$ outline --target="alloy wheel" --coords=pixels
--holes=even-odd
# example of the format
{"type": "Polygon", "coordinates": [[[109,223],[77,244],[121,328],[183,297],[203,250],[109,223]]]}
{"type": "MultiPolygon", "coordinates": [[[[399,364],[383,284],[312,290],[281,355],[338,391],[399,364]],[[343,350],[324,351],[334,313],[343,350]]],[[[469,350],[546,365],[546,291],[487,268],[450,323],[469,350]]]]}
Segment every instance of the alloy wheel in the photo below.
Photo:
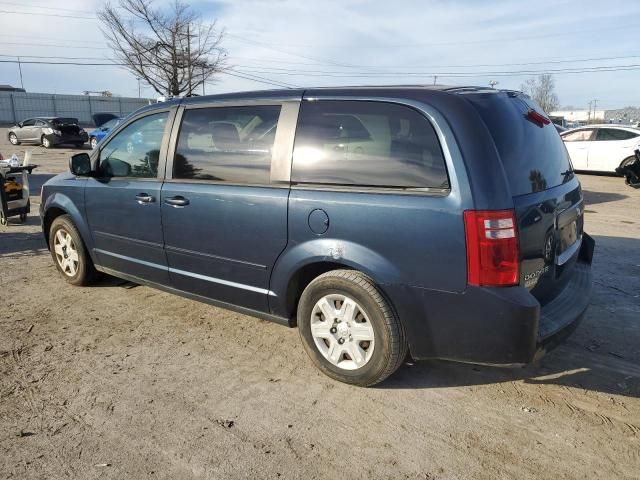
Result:
{"type": "Polygon", "coordinates": [[[79,258],[77,248],[70,234],[65,229],[61,228],[56,232],[54,239],[54,250],[58,264],[65,275],[71,277],[75,276],[78,270],[79,258]]]}
{"type": "Polygon", "coordinates": [[[312,311],[310,326],[313,339],[317,349],[330,363],[344,370],[353,370],[361,368],[369,362],[374,351],[375,341],[374,329],[366,313],[355,300],[347,296],[339,294],[331,294],[323,297],[316,303],[312,311]]]}
{"type": "Polygon", "coordinates": [[[9,136],[9,140],[11,144],[16,145],[18,144],[18,140],[16,135],[13,133],[12,132],[9,136]]]}

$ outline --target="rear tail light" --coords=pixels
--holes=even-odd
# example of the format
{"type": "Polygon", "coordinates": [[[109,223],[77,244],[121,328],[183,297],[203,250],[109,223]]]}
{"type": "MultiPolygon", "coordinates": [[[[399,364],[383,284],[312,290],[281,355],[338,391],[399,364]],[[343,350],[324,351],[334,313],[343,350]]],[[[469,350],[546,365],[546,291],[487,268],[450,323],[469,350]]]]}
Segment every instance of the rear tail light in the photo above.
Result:
{"type": "Polygon", "coordinates": [[[467,258],[468,284],[478,286],[511,286],[519,284],[519,248],[514,210],[484,211],[469,210],[464,212],[464,219],[466,236],[467,258]]]}

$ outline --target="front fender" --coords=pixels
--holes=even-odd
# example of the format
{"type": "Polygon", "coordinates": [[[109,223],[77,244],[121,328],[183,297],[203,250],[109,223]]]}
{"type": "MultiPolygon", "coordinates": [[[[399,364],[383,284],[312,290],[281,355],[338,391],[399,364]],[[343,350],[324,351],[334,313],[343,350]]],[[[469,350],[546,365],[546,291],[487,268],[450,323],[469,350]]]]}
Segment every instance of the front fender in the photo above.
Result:
{"type": "Polygon", "coordinates": [[[271,274],[270,289],[274,295],[270,296],[270,307],[273,314],[289,317],[291,313],[287,307],[287,294],[289,283],[295,274],[301,269],[309,265],[327,263],[341,265],[348,268],[358,270],[371,277],[374,282],[379,285],[391,283],[398,283],[400,279],[399,271],[394,264],[376,252],[361,245],[347,241],[327,238],[317,238],[287,248],[278,259],[271,274]]]}
{"type": "Polygon", "coordinates": [[[72,198],[66,194],[59,192],[55,192],[48,196],[42,209],[42,217],[43,233],[45,236],[45,240],[48,244],[47,234],[44,228],[45,226],[44,220],[45,220],[48,212],[53,208],[60,209],[70,216],[74,224],[78,230],[88,252],[95,264],[96,260],[93,253],[93,239],[83,211],[77,205],[84,205],[84,188],[77,192],[73,192],[79,198],[72,198]]]}

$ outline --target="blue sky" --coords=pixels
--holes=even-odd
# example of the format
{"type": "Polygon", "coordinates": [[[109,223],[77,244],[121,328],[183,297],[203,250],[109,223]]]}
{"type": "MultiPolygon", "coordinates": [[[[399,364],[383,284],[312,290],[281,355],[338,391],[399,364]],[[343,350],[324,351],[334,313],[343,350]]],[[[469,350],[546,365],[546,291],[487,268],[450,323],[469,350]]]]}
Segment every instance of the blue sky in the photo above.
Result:
{"type": "MultiPolygon", "coordinates": [[[[224,44],[234,72],[266,81],[305,87],[312,86],[369,84],[432,83],[436,74],[438,83],[457,85],[472,84],[486,85],[491,80],[499,81],[498,87],[516,89],[532,74],[515,72],[555,71],[556,88],[561,104],[585,109],[590,100],[597,99],[599,108],[616,108],[628,105],[640,106],[640,50],[640,0],[583,1],[429,0],[366,1],[362,0],[325,0],[321,2],[294,0],[220,0],[213,2],[201,1],[190,3],[207,20],[215,19],[228,32],[224,44]],[[598,67],[627,68],[619,71],[575,72],[598,67]]],[[[4,60],[13,59],[9,55],[108,59],[110,55],[94,13],[104,2],[88,0],[69,0],[59,9],[44,0],[0,1],[0,43],[4,60]],[[55,14],[59,17],[37,15],[32,13],[55,14]]],[[[25,88],[30,91],[54,93],[80,93],[85,90],[108,90],[124,96],[138,96],[138,83],[132,75],[117,67],[24,65],[22,66],[25,88]]],[[[269,84],[220,74],[215,84],[207,85],[207,93],[272,88],[269,84]]],[[[20,85],[17,64],[0,63],[0,83],[20,85]]],[[[142,96],[157,96],[143,85],[142,96]]]]}

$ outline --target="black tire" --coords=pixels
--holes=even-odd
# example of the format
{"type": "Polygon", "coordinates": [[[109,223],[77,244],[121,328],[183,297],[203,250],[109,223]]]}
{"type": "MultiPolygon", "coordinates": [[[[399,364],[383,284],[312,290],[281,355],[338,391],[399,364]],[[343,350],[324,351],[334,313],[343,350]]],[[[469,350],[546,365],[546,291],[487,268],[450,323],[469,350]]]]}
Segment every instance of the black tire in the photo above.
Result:
{"type": "Polygon", "coordinates": [[[396,371],[406,357],[408,348],[405,333],[401,323],[389,303],[370,278],[361,272],[349,270],[334,270],[321,275],[312,281],[303,292],[298,305],[297,314],[299,331],[303,345],[314,364],[326,375],[341,382],[361,386],[369,386],[379,383],[396,371]],[[333,364],[319,351],[311,332],[312,313],[317,302],[327,295],[343,295],[355,301],[360,309],[365,311],[374,333],[374,347],[369,359],[362,367],[347,370],[333,364]]]}
{"type": "Polygon", "coordinates": [[[9,135],[9,142],[13,145],[20,145],[20,143],[15,133],[11,132],[9,135]]]}
{"type": "Polygon", "coordinates": [[[81,286],[89,285],[97,279],[98,273],[95,268],[79,233],[69,215],[61,215],[54,219],[50,228],[49,235],[49,248],[56,267],[66,281],[72,285],[81,286]],[[56,236],[59,231],[66,232],[71,238],[78,257],[77,265],[74,275],[64,270],[55,251],[56,236]]]}
{"type": "Polygon", "coordinates": [[[53,144],[43,135],[41,138],[41,144],[44,148],[49,149],[53,147],[53,144]]]}

